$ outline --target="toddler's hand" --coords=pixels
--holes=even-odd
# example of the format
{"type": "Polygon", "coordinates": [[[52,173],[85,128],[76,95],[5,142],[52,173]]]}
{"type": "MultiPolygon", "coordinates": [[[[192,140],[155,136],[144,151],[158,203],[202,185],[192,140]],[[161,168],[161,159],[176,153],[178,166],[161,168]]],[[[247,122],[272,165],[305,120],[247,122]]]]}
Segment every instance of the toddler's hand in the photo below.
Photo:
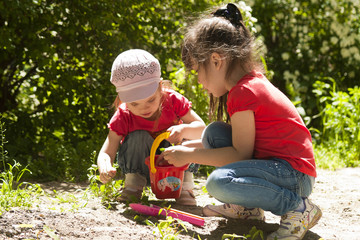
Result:
{"type": "Polygon", "coordinates": [[[112,180],[111,179],[115,177],[116,173],[116,169],[110,165],[106,164],[102,165],[104,166],[99,166],[100,180],[103,184],[105,184],[112,180]]]}
{"type": "Polygon", "coordinates": [[[168,138],[166,140],[173,144],[177,144],[182,142],[184,137],[182,136],[182,132],[184,128],[184,125],[182,124],[178,125],[175,125],[167,129],[168,132],[170,132],[170,134],[168,138]]]}

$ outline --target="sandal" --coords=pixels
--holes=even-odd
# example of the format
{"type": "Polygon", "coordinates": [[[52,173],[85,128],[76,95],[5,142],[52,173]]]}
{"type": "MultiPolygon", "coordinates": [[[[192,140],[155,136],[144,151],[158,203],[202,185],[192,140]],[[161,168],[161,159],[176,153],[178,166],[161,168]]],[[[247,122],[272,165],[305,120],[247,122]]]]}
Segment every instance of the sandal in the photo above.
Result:
{"type": "Polygon", "coordinates": [[[192,190],[182,190],[182,191],[179,198],[176,199],[176,203],[181,205],[192,206],[196,206],[197,204],[195,197],[195,196],[192,190]]]}
{"type": "Polygon", "coordinates": [[[119,196],[115,199],[120,202],[137,202],[141,199],[143,191],[142,189],[140,190],[133,189],[131,188],[126,188],[126,187],[122,189],[119,196]]]}

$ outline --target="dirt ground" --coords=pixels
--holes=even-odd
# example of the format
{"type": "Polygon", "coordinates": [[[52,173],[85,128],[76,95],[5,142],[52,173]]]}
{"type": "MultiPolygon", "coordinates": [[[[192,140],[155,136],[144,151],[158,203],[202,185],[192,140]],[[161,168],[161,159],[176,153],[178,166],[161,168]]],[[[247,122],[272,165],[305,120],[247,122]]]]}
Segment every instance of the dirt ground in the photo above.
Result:
{"type": "MultiPolygon", "coordinates": [[[[88,198],[85,192],[87,184],[49,183],[40,185],[48,194],[35,203],[32,210],[19,210],[15,209],[4,213],[0,218],[0,239],[96,239],[100,240],[119,239],[125,240],[130,239],[161,239],[155,227],[145,225],[142,221],[148,217],[140,216],[140,222],[133,219],[138,214],[124,204],[118,204],[111,210],[100,204],[100,198],[88,198]],[[56,190],[57,197],[54,196],[56,190]],[[72,199],[72,195],[77,198],[72,199]],[[62,203],[62,199],[67,203],[62,203]]],[[[319,239],[342,239],[351,240],[360,239],[360,168],[346,168],[335,171],[318,170],[318,176],[314,191],[311,197],[312,201],[322,207],[323,215],[318,224],[307,233],[304,239],[308,240],[319,239]]],[[[266,222],[231,220],[218,217],[205,217],[205,227],[198,227],[185,223],[188,232],[181,232],[178,239],[197,239],[220,240],[223,234],[232,234],[243,235],[248,233],[253,226],[263,231],[265,236],[278,228],[279,217],[266,212],[266,222]]],[[[201,190],[205,183],[205,179],[196,179],[196,192],[198,205],[194,207],[184,207],[176,205],[173,201],[166,202],[173,208],[200,215],[203,206],[218,202],[209,196],[201,190]]],[[[156,223],[162,217],[151,217],[150,220],[156,223]]],[[[150,202],[159,205],[164,203],[154,199],[150,202]]]]}

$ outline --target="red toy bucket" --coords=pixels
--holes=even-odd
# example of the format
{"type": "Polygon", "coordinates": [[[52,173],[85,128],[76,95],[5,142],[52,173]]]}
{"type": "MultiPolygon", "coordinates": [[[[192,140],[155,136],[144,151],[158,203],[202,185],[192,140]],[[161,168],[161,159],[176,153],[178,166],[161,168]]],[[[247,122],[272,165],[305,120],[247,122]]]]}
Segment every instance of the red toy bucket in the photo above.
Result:
{"type": "Polygon", "coordinates": [[[158,154],[155,158],[155,151],[163,140],[169,137],[170,133],[168,132],[164,132],[155,138],[150,151],[150,156],[145,159],[145,163],[149,168],[151,187],[153,192],[158,199],[175,198],[179,198],[181,192],[183,181],[184,176],[184,172],[188,167],[189,164],[181,167],[175,167],[172,165],[168,165],[156,166],[155,162],[158,158],[158,154]]]}
{"type": "MultiPolygon", "coordinates": [[[[175,167],[172,165],[158,166],[157,167],[155,163],[156,172],[157,173],[153,173],[150,169],[150,177],[151,187],[152,191],[158,199],[179,198],[181,192],[183,181],[184,175],[184,171],[188,168],[188,164],[184,166],[180,167],[175,167]]],[[[150,156],[145,159],[146,165],[151,169],[150,162],[150,156]]],[[[155,162],[158,158],[158,154],[155,157],[155,162]]]]}

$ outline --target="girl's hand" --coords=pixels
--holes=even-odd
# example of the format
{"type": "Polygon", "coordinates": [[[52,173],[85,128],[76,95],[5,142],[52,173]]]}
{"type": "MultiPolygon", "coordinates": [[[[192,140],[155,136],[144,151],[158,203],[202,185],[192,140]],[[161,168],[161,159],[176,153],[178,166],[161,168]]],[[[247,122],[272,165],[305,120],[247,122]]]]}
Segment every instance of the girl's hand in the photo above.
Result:
{"type": "Polygon", "coordinates": [[[100,180],[103,184],[105,184],[109,182],[115,177],[116,173],[116,169],[106,162],[104,160],[103,164],[99,165],[100,180]]]}
{"type": "Polygon", "coordinates": [[[172,126],[166,130],[171,133],[170,134],[168,138],[166,140],[170,142],[172,144],[177,144],[182,142],[184,138],[183,135],[183,131],[185,127],[184,123],[179,125],[176,125],[172,126]]]}
{"type": "Polygon", "coordinates": [[[191,148],[186,147],[179,145],[175,146],[174,146],[166,148],[162,154],[161,154],[166,161],[168,161],[168,163],[173,165],[176,167],[180,167],[185,165],[191,162],[190,158],[189,160],[188,158],[188,154],[186,154],[193,151],[193,149],[191,148]]]}

